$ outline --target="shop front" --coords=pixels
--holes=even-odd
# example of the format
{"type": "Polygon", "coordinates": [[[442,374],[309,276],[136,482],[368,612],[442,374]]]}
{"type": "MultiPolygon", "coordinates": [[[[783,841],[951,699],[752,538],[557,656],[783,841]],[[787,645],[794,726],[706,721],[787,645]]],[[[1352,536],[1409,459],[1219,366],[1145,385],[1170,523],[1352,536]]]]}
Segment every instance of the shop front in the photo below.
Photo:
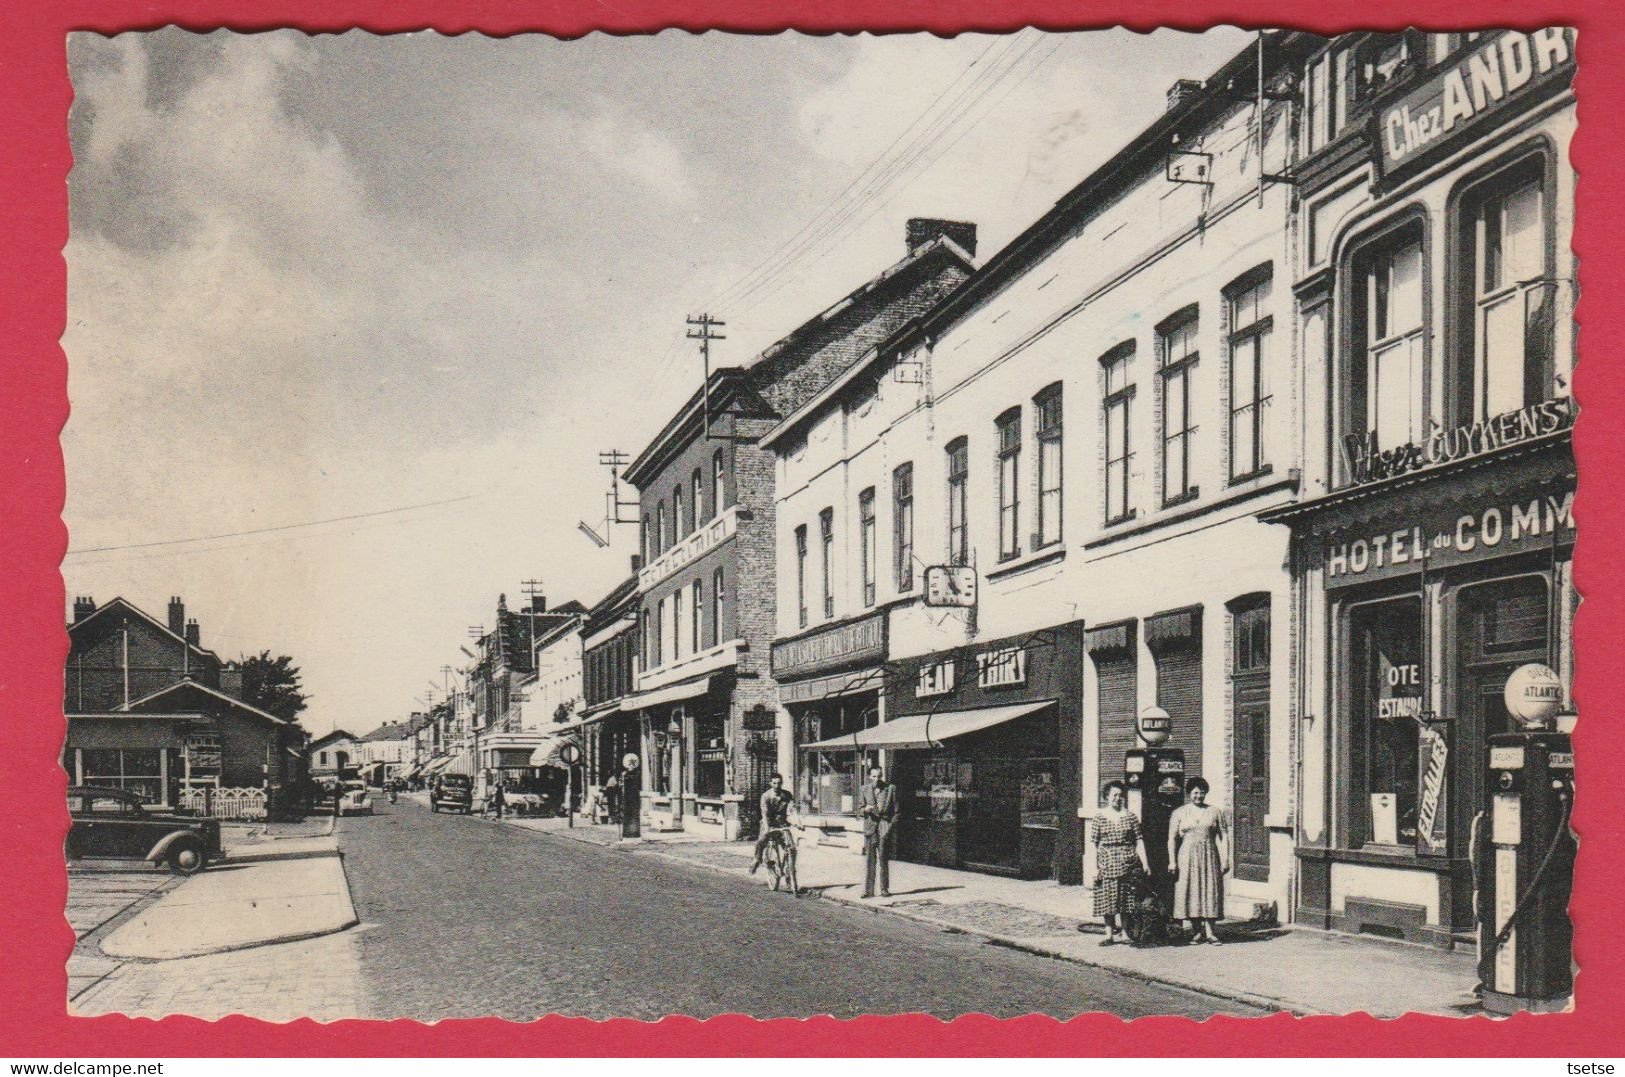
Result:
{"type": "Polygon", "coordinates": [[[1572,675],[1570,623],[1576,602],[1571,582],[1575,470],[1566,430],[1491,455],[1355,486],[1277,515],[1294,529],[1295,568],[1311,615],[1299,658],[1305,677],[1304,807],[1297,851],[1301,868],[1296,918],[1301,922],[1447,947],[1467,943],[1474,924],[1472,833],[1487,805],[1488,738],[1516,729],[1503,694],[1510,674],[1534,662],[1559,672],[1566,709],[1572,675]]]}
{"type": "Polygon", "coordinates": [[[818,827],[821,843],[861,850],[862,824],[856,806],[867,764],[876,758],[872,752],[853,745],[849,737],[883,722],[887,620],[881,612],[776,642],[773,649],[774,675],[779,684],[779,702],[789,713],[797,750],[793,775],[787,773],[804,825],[818,827]],[[835,745],[827,748],[810,747],[819,743],[835,745]]]}
{"type": "Polygon", "coordinates": [[[1082,623],[1071,624],[890,663],[896,691],[886,722],[806,746],[815,753],[849,748],[860,753],[886,753],[901,805],[897,852],[898,859],[1022,878],[1054,878],[1067,885],[1081,882],[1080,803],[1081,749],[1082,623]]]}
{"type": "Polygon", "coordinates": [[[720,840],[732,840],[738,836],[740,796],[729,792],[729,763],[732,748],[728,734],[733,679],[731,674],[717,674],[629,696],[622,708],[639,711],[643,754],[642,825],[656,831],[683,831],[720,840]]]}

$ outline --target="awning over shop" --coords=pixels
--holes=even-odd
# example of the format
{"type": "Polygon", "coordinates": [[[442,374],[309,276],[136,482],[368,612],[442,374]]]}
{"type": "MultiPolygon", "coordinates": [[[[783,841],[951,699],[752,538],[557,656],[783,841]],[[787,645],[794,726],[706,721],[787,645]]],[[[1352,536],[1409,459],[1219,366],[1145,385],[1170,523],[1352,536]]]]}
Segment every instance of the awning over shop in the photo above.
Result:
{"type": "Polygon", "coordinates": [[[428,762],[424,767],[422,772],[425,777],[431,776],[439,773],[444,770],[451,761],[451,757],[443,755],[435,758],[428,762]]]}
{"type": "Polygon", "coordinates": [[[576,744],[575,739],[567,734],[554,734],[544,738],[541,744],[535,749],[530,758],[530,765],[535,767],[550,766],[564,767],[564,763],[558,756],[559,751],[567,744],[576,744]]]}
{"type": "Polygon", "coordinates": [[[472,777],[475,772],[475,765],[472,750],[465,750],[451,757],[448,765],[444,768],[446,772],[463,774],[472,777]]]}
{"type": "Polygon", "coordinates": [[[628,695],[622,702],[622,710],[639,710],[705,695],[709,691],[710,677],[700,679],[647,692],[628,695]]]}
{"type": "Polygon", "coordinates": [[[1035,713],[1054,704],[1054,699],[1013,705],[905,716],[857,732],[802,746],[807,750],[841,750],[927,748],[949,739],[982,730],[1035,713]]]}

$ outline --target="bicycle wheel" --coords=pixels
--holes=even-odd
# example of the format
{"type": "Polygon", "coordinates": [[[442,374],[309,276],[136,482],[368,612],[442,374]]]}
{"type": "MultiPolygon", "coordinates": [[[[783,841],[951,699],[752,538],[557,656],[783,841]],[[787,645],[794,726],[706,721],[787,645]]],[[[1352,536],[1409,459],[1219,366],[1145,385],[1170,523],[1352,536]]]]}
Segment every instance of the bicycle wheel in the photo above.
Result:
{"type": "Polygon", "coordinates": [[[779,890],[782,882],[783,873],[782,854],[775,843],[770,843],[765,853],[769,875],[771,882],[771,888],[775,891],[779,890]]]}

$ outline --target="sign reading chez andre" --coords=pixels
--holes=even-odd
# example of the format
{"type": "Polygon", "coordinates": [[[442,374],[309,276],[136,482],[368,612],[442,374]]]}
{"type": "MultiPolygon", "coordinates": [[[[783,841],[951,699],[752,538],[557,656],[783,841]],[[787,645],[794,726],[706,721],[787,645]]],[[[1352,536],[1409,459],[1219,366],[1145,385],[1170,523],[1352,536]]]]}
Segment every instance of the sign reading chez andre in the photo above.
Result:
{"type": "Polygon", "coordinates": [[[1378,156],[1384,175],[1390,176],[1472,129],[1494,114],[1510,112],[1515,105],[1535,100],[1539,89],[1551,87],[1572,77],[1575,65],[1572,32],[1562,28],[1547,28],[1531,32],[1509,31],[1482,34],[1458,59],[1379,111],[1377,118],[1378,156]]]}
{"type": "Polygon", "coordinates": [[[1343,436],[1343,448],[1351,485],[1365,484],[1493,451],[1570,428],[1574,418],[1571,401],[1565,398],[1549,400],[1451,429],[1435,429],[1424,441],[1408,443],[1384,450],[1377,448],[1375,431],[1343,436]]]}

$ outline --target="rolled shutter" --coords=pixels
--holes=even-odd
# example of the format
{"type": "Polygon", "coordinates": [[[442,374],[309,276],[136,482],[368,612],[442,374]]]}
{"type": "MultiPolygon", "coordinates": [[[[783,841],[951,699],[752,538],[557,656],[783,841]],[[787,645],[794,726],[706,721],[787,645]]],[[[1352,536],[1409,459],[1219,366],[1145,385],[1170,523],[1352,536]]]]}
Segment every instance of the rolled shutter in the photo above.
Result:
{"type": "Polygon", "coordinates": [[[1199,647],[1177,646],[1156,653],[1157,685],[1157,705],[1166,710],[1171,719],[1171,734],[1166,746],[1183,750],[1187,777],[1202,774],[1202,698],[1201,651],[1199,647]]]}
{"type": "Polygon", "coordinates": [[[1099,775],[1101,784],[1113,778],[1122,779],[1125,752],[1135,747],[1136,685],[1135,659],[1132,653],[1112,652],[1096,655],[1094,659],[1099,696],[1099,775]]]}

